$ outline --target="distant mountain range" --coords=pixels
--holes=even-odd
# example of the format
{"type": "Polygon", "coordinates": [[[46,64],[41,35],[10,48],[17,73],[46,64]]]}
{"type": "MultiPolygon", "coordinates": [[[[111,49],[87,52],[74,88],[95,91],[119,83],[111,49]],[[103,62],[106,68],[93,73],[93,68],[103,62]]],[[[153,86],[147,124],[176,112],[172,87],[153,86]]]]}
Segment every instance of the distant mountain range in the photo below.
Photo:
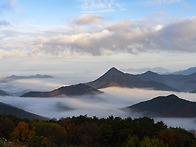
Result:
{"type": "Polygon", "coordinates": [[[160,75],[156,73],[154,73],[150,71],[147,72],[143,74],[137,75],[135,76],[138,77],[142,80],[145,81],[152,81],[161,83],[167,85],[176,89],[180,92],[192,92],[196,87],[196,73],[195,73],[188,75],[176,75],[172,74],[164,75],[160,75]]]}
{"type": "Polygon", "coordinates": [[[167,74],[171,72],[167,69],[160,67],[155,67],[153,68],[134,68],[120,69],[123,71],[128,72],[133,74],[137,73],[135,74],[142,73],[147,71],[151,71],[161,74],[167,74]]]}
{"type": "Polygon", "coordinates": [[[189,92],[195,90],[196,86],[196,73],[191,75],[186,76],[184,75],[175,75],[169,74],[171,75],[160,75],[156,73],[149,71],[146,72],[142,74],[133,75],[133,74],[124,73],[113,67],[109,70],[103,75],[99,78],[94,81],[87,83],[86,84],[98,89],[115,86],[118,87],[138,88],[144,88],[157,90],[172,91],[184,91],[189,92]]]}
{"type": "Polygon", "coordinates": [[[5,114],[10,115],[8,114],[14,115],[21,118],[27,118],[31,120],[36,118],[42,120],[47,120],[47,118],[31,113],[18,108],[14,107],[10,105],[6,104],[0,102],[0,114],[5,114]]]}
{"type": "Polygon", "coordinates": [[[25,76],[19,76],[13,75],[8,77],[2,78],[0,80],[1,84],[3,82],[7,82],[21,79],[32,79],[47,78],[53,78],[53,77],[49,75],[45,75],[35,74],[37,75],[25,76]]]}
{"type": "Polygon", "coordinates": [[[83,95],[88,94],[95,94],[100,93],[102,92],[97,89],[100,89],[110,87],[120,87],[137,88],[141,88],[159,90],[166,91],[187,92],[195,92],[196,88],[196,73],[195,73],[188,75],[175,75],[173,74],[161,75],[151,71],[148,71],[144,73],[140,74],[132,75],[134,74],[125,73],[113,67],[113,68],[109,69],[107,72],[97,79],[91,82],[86,83],[82,84],[73,85],[69,86],[61,87],[52,91],[44,92],[39,92],[34,91],[26,93],[20,97],[52,97],[64,95],[65,96],[83,95]]]}
{"type": "Polygon", "coordinates": [[[141,113],[146,116],[161,117],[196,117],[196,102],[191,102],[180,98],[175,95],[171,95],[167,96],[160,96],[147,101],[141,102],[137,104],[130,106],[123,110],[129,110],[132,112],[141,113]]]}
{"type": "Polygon", "coordinates": [[[194,91],[191,91],[191,93],[196,93],[196,90],[192,90],[194,91]]]}
{"type": "Polygon", "coordinates": [[[0,96],[8,96],[8,95],[5,91],[1,90],[0,91],[0,96]]]}
{"type": "Polygon", "coordinates": [[[167,74],[182,75],[188,75],[192,74],[196,72],[196,67],[192,67],[185,70],[175,71],[177,72],[171,72],[170,70],[160,67],[157,67],[153,68],[134,68],[120,69],[123,71],[128,72],[134,74],[136,74],[143,73],[147,71],[151,71],[159,74],[167,74]]]}
{"type": "Polygon", "coordinates": [[[115,68],[112,68],[99,78],[97,80],[87,83],[89,85],[99,89],[114,86],[122,87],[135,88],[147,88],[157,90],[175,91],[180,92],[191,92],[195,90],[196,90],[196,73],[195,73],[188,75],[175,75],[173,74],[161,75],[151,71],[148,71],[144,73],[140,74],[133,75],[133,74],[124,73],[115,68]]]}
{"type": "Polygon", "coordinates": [[[190,67],[192,68],[188,68],[188,69],[175,72],[173,74],[177,75],[180,74],[184,75],[188,75],[192,74],[196,72],[196,67],[190,67]]]}
{"type": "Polygon", "coordinates": [[[47,97],[64,96],[76,96],[92,94],[97,94],[104,93],[90,86],[83,84],[76,84],[78,85],[73,85],[69,86],[61,87],[52,91],[46,92],[29,92],[21,96],[22,97],[47,97]]]}

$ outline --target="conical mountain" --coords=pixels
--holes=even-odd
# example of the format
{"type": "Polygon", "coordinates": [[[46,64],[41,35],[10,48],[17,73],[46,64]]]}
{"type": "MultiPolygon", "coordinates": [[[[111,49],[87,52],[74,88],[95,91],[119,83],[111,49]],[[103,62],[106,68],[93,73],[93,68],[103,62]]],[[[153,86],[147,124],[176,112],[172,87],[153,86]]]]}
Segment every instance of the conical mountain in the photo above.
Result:
{"type": "Polygon", "coordinates": [[[113,68],[110,69],[103,75],[96,80],[92,82],[86,83],[89,85],[99,89],[99,88],[103,88],[113,86],[126,87],[127,83],[128,85],[129,78],[126,74],[113,67],[113,68]]]}
{"type": "Polygon", "coordinates": [[[104,74],[100,77],[94,81],[87,83],[86,84],[96,88],[99,89],[109,87],[120,87],[137,88],[148,88],[158,90],[164,90],[173,91],[177,91],[177,90],[171,87],[161,83],[154,81],[146,81],[140,78],[139,76],[126,73],[124,73],[113,67],[113,68],[110,69],[104,74]]]}

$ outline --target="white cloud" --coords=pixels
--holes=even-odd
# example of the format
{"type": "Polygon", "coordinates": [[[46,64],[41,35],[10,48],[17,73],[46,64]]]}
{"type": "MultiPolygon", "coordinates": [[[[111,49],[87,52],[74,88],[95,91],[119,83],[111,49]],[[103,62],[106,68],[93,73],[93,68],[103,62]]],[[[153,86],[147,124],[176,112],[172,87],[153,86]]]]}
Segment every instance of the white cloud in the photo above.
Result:
{"type": "Polygon", "coordinates": [[[59,52],[68,51],[82,53],[86,53],[94,55],[100,55],[106,53],[124,52],[129,53],[152,52],[160,51],[179,52],[183,51],[184,52],[195,52],[196,44],[195,46],[196,28],[196,18],[187,19],[176,21],[177,22],[172,22],[166,26],[159,24],[140,24],[137,22],[124,21],[104,26],[100,29],[101,28],[97,28],[97,29],[89,27],[84,34],[83,32],[71,35],[63,35],[46,38],[44,37],[45,42],[39,42],[42,44],[42,48],[39,49],[44,51],[50,53],[61,51],[59,52]],[[93,33],[91,29],[94,29],[93,33]]]}
{"type": "Polygon", "coordinates": [[[165,5],[175,3],[181,2],[181,0],[148,0],[144,2],[145,4],[152,5],[165,5]]]}
{"type": "Polygon", "coordinates": [[[85,14],[87,15],[83,15],[73,20],[72,22],[78,25],[84,25],[93,23],[97,24],[95,23],[100,23],[100,22],[103,18],[99,15],[93,15],[87,14],[89,15],[85,14]]]}
{"type": "Polygon", "coordinates": [[[0,49],[0,59],[7,57],[13,57],[17,55],[17,57],[22,57],[26,56],[26,53],[20,50],[14,50],[8,51],[0,49]]]}
{"type": "Polygon", "coordinates": [[[99,13],[112,12],[118,9],[126,9],[123,6],[123,4],[117,0],[78,0],[80,3],[80,7],[79,5],[80,9],[81,7],[82,13],[99,13]]]}
{"type": "MultiPolygon", "coordinates": [[[[14,28],[6,29],[0,28],[0,39],[1,37],[0,48],[2,53],[1,57],[4,56],[18,56],[19,53],[13,53],[13,51],[17,51],[23,53],[20,55],[41,56],[56,56],[60,57],[74,55],[82,55],[87,54],[99,56],[100,55],[106,55],[118,53],[124,53],[137,54],[145,52],[196,52],[196,46],[195,41],[196,35],[196,17],[174,20],[167,24],[154,24],[149,22],[145,22],[145,23],[140,20],[131,21],[125,20],[120,22],[114,23],[110,23],[102,22],[98,25],[72,25],[48,30],[39,30],[35,29],[31,31],[21,31],[20,29],[14,28]]],[[[92,19],[83,19],[86,20],[82,23],[89,23],[94,21],[94,14],[92,19]]]]}

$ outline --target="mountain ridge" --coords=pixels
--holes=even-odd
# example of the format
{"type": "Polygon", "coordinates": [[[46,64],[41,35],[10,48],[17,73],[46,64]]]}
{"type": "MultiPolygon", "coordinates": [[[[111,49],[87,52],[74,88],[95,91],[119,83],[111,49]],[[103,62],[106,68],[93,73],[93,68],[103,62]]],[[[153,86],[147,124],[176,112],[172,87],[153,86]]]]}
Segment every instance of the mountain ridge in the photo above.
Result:
{"type": "Polygon", "coordinates": [[[0,90],[0,96],[9,96],[9,94],[6,94],[8,93],[2,90],[0,90]]]}
{"type": "MultiPolygon", "coordinates": [[[[172,87],[162,83],[155,81],[145,81],[141,79],[138,75],[133,75],[128,73],[124,73],[113,67],[113,68],[110,69],[104,74],[97,79],[93,81],[86,83],[86,84],[96,88],[99,89],[109,87],[120,87],[137,88],[148,88],[158,90],[176,91],[178,91],[178,90],[172,87]]],[[[149,71],[148,73],[153,73],[149,71]]]]}
{"type": "Polygon", "coordinates": [[[196,73],[193,73],[189,75],[182,75],[166,74],[162,75],[151,71],[147,71],[143,73],[139,74],[133,74],[125,73],[113,67],[97,79],[93,81],[86,83],[87,84],[94,87],[98,89],[110,87],[119,87],[138,88],[144,88],[158,90],[168,91],[185,92],[191,92],[195,90],[196,84],[196,73]]]}
{"type": "Polygon", "coordinates": [[[173,74],[175,74],[176,76],[176,74],[189,75],[196,72],[196,67],[191,67],[185,70],[182,70],[174,72],[173,74]]]}
{"type": "Polygon", "coordinates": [[[19,76],[13,75],[6,77],[0,79],[1,84],[2,83],[16,80],[23,79],[35,79],[39,78],[37,79],[48,78],[53,78],[53,77],[49,75],[45,75],[37,74],[36,75],[24,76],[19,76]]]}
{"type": "Polygon", "coordinates": [[[180,98],[173,94],[166,96],[159,96],[150,100],[145,101],[135,104],[131,106],[126,107],[126,109],[130,110],[131,112],[140,113],[141,113],[146,116],[159,117],[196,117],[196,102],[193,102],[180,98]]]}
{"type": "Polygon", "coordinates": [[[36,118],[37,119],[43,120],[47,120],[47,118],[34,114],[18,108],[10,105],[8,104],[7,104],[0,102],[0,114],[2,114],[11,115],[9,114],[14,115],[21,118],[26,118],[31,120],[36,118]]]}
{"type": "Polygon", "coordinates": [[[99,89],[110,87],[119,87],[136,88],[140,88],[158,90],[166,91],[185,92],[194,92],[196,85],[196,73],[194,73],[190,75],[177,75],[171,74],[165,75],[161,75],[157,73],[150,71],[145,72],[141,74],[136,74],[136,75],[128,73],[125,73],[121,71],[114,67],[112,67],[105,73],[93,81],[81,84],[79,84],[63,87],[50,91],[45,92],[33,91],[26,93],[20,97],[52,97],[62,95],[68,96],[81,95],[88,94],[89,91],[86,89],[89,89],[95,92],[100,93],[99,89]],[[71,89],[71,93],[69,93],[69,88],[71,89]],[[77,87],[78,85],[82,86],[78,88],[77,87]],[[81,91],[80,92],[78,91],[81,87],[81,91]],[[67,89],[68,91],[64,90],[67,89]]]}
{"type": "Polygon", "coordinates": [[[78,85],[74,85],[61,87],[57,89],[50,91],[46,92],[42,92],[34,91],[26,93],[20,97],[52,97],[64,95],[65,96],[75,96],[82,95],[93,94],[97,94],[104,93],[90,86],[83,84],[76,84],[78,85]]]}

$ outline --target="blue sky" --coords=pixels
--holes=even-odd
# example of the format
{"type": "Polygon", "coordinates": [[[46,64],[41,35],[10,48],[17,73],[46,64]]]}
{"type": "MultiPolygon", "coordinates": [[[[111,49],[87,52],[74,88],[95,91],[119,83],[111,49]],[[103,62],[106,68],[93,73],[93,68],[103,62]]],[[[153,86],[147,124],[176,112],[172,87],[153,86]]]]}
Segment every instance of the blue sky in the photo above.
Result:
{"type": "Polygon", "coordinates": [[[5,10],[1,10],[1,15],[2,13],[1,19],[8,20],[15,24],[16,22],[27,23],[38,25],[64,25],[68,24],[71,19],[78,17],[83,14],[99,14],[108,19],[108,21],[133,20],[142,19],[148,17],[159,17],[157,15],[162,13],[162,19],[175,19],[179,18],[192,17],[196,12],[196,5],[194,0],[185,1],[179,0],[129,0],[131,1],[123,0],[28,0],[1,0],[0,4],[4,5],[12,2],[13,1],[14,5],[10,6],[10,8],[5,10]]]}
{"type": "Polygon", "coordinates": [[[62,66],[69,70],[75,71],[80,70],[86,71],[93,70],[103,71],[113,66],[120,68],[133,68],[156,67],[163,67],[172,70],[176,70],[195,66],[196,60],[196,47],[195,43],[196,37],[196,2],[193,0],[0,0],[0,66],[3,71],[17,71],[44,70],[48,71],[53,70],[62,70],[62,66]]]}

